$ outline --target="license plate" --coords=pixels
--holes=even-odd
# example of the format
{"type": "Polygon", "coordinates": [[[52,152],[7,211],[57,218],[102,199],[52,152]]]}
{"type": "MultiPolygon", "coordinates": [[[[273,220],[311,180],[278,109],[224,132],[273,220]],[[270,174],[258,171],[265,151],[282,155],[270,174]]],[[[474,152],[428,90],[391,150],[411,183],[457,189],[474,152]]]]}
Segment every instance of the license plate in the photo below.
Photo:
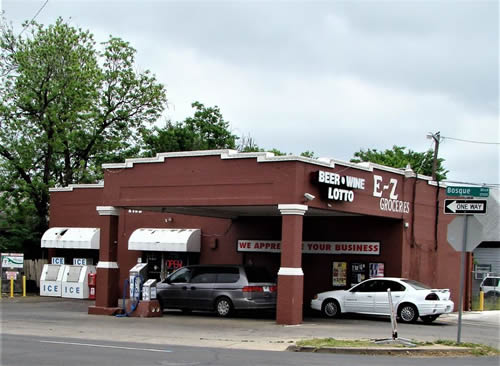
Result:
{"type": "Polygon", "coordinates": [[[268,286],[263,286],[263,291],[266,292],[270,292],[270,287],[268,286]]]}

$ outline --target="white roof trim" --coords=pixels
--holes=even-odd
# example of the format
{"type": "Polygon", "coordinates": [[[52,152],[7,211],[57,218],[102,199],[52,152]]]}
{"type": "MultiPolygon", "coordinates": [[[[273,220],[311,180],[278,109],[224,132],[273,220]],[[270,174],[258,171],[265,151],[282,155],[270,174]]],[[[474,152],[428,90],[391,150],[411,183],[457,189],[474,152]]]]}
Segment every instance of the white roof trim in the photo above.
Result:
{"type": "Polygon", "coordinates": [[[201,229],[170,229],[148,228],[141,228],[134,231],[131,235],[128,242],[128,250],[153,251],[176,252],[200,252],[201,242],[201,229]]]}
{"type": "MultiPolygon", "coordinates": [[[[142,158],[126,159],[124,163],[120,163],[102,164],[103,169],[118,169],[133,168],[134,164],[153,163],[161,163],[170,158],[186,157],[215,156],[219,155],[222,159],[241,159],[256,158],[258,163],[293,161],[297,161],[320,166],[334,168],[336,164],[362,171],[373,172],[375,169],[409,177],[413,177],[404,169],[395,168],[369,162],[353,163],[325,157],[321,157],[317,159],[291,155],[277,156],[270,152],[239,152],[235,150],[227,149],[223,150],[207,150],[180,152],[176,152],[158,153],[155,157],[147,158],[142,158]]],[[[417,175],[417,178],[428,181],[432,181],[432,178],[424,175],[417,175]]]]}
{"type": "Polygon", "coordinates": [[[102,181],[101,183],[91,184],[70,184],[69,186],[65,187],[59,187],[49,188],[49,192],[67,192],[72,191],[75,189],[100,188],[104,188],[104,184],[102,181]]]}
{"type": "Polygon", "coordinates": [[[99,250],[100,244],[100,228],[88,228],[66,227],[55,227],[47,230],[43,235],[41,239],[41,248],[53,248],[76,249],[95,249],[99,250]]]}

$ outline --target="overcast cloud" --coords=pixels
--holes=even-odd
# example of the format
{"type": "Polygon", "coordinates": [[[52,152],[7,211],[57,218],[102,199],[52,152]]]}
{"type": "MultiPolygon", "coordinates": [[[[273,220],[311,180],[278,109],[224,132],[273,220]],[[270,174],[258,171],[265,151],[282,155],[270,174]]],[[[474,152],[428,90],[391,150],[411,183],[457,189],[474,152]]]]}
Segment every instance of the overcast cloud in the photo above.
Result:
{"type": "MultiPolygon", "coordinates": [[[[222,1],[101,0],[97,1],[50,0],[37,18],[42,24],[52,23],[59,16],[72,19],[70,23],[90,30],[100,42],[112,34],[128,41],[138,50],[137,61],[140,69],[150,69],[167,88],[169,108],[165,116],[177,122],[192,114],[191,103],[197,99],[206,105],[218,105],[237,135],[251,135],[260,147],[298,154],[307,150],[315,152],[316,156],[325,156],[348,161],[358,149],[374,148],[383,150],[398,144],[419,152],[432,148],[432,142],[426,138],[427,133],[440,131],[443,136],[468,140],[500,143],[499,118],[499,6],[497,1],[222,1]]],[[[499,145],[466,143],[444,138],[439,152],[449,170],[448,179],[453,181],[500,184],[499,145]]],[[[18,27],[21,22],[33,17],[46,0],[3,0],[4,15],[18,27]]]]}

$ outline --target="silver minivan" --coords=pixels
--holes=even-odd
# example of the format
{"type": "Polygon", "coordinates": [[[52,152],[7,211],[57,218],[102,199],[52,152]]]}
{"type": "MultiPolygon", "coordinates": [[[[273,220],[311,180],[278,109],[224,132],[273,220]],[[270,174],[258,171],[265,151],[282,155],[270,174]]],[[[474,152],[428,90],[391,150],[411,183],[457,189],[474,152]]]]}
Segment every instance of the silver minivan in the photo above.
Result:
{"type": "Polygon", "coordinates": [[[277,288],[275,279],[270,275],[265,267],[234,265],[191,265],[179,269],[171,274],[157,285],[157,295],[161,308],[180,309],[186,312],[193,310],[206,310],[215,311],[220,317],[227,317],[235,310],[248,310],[259,309],[274,310],[276,306],[276,292],[277,288]]]}

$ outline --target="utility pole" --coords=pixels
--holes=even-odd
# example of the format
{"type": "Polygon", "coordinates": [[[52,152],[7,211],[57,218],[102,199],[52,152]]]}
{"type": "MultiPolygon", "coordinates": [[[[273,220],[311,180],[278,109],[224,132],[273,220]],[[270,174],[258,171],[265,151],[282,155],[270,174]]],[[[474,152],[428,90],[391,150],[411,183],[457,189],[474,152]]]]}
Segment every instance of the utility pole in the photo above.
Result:
{"type": "Polygon", "coordinates": [[[432,133],[428,133],[427,138],[435,140],[434,141],[434,151],[433,162],[432,175],[432,179],[437,182],[437,160],[439,148],[439,144],[441,139],[439,130],[438,132],[434,134],[432,133]]]}
{"type": "Polygon", "coordinates": [[[436,196],[435,212],[434,235],[434,250],[437,251],[438,247],[438,234],[439,212],[439,182],[437,178],[437,160],[438,156],[439,144],[441,139],[439,130],[436,134],[428,133],[427,138],[434,140],[434,146],[435,144],[434,151],[432,173],[432,179],[437,183],[436,196]]]}

